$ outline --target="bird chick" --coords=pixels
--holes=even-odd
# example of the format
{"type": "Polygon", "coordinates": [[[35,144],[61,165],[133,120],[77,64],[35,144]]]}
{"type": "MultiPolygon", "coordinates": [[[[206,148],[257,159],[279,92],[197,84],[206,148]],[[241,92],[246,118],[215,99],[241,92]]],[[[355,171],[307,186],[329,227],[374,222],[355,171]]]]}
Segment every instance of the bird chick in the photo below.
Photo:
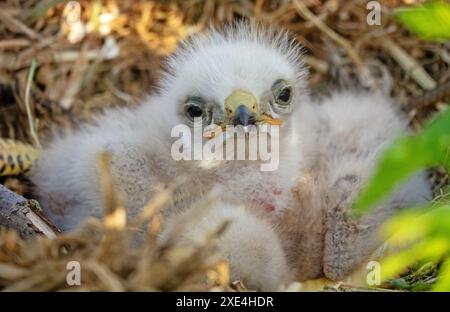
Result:
{"type": "Polygon", "coordinates": [[[415,175],[397,189],[370,213],[357,220],[350,217],[351,208],[359,192],[368,181],[382,151],[397,137],[407,130],[407,122],[395,109],[394,103],[383,94],[353,91],[339,91],[328,97],[306,103],[301,106],[298,119],[302,141],[300,152],[302,156],[302,167],[298,186],[295,190],[296,203],[285,210],[278,223],[279,234],[286,250],[289,264],[297,269],[297,275],[300,280],[305,280],[319,278],[324,276],[332,280],[341,280],[350,274],[370,256],[382,243],[377,232],[381,224],[396,212],[404,208],[411,208],[431,199],[431,189],[423,172],[415,175]]]}
{"type": "MultiPolygon", "coordinates": [[[[53,139],[46,147],[39,161],[33,180],[37,186],[40,201],[48,218],[65,231],[75,230],[88,216],[101,217],[103,205],[96,165],[99,154],[105,150],[111,154],[111,169],[119,192],[125,193],[128,218],[136,217],[140,210],[155,194],[158,185],[170,185],[181,176],[189,176],[189,181],[173,193],[171,207],[162,211],[169,223],[214,188],[221,188],[225,205],[246,207],[246,213],[230,212],[236,225],[232,225],[220,243],[220,249],[228,258],[235,276],[252,272],[250,280],[252,285],[274,289],[285,279],[284,252],[272,231],[274,217],[283,210],[291,196],[291,190],[296,184],[300,161],[298,152],[300,142],[296,122],[286,118],[299,103],[307,99],[307,73],[299,56],[299,47],[290,40],[284,32],[263,31],[257,27],[245,24],[237,24],[220,31],[212,30],[205,36],[198,35],[185,42],[167,62],[168,71],[163,73],[159,91],[149,97],[137,108],[125,108],[108,111],[77,131],[69,131],[53,139]],[[177,126],[184,125],[195,132],[198,118],[202,128],[214,125],[224,128],[228,125],[239,126],[244,136],[240,140],[246,142],[253,134],[246,129],[257,124],[282,125],[278,133],[270,133],[284,148],[279,151],[276,170],[262,172],[261,165],[267,161],[258,156],[257,160],[196,159],[195,155],[202,154],[204,145],[212,140],[208,136],[202,137],[200,147],[194,144],[185,144],[187,153],[194,156],[192,160],[179,160],[173,158],[173,146],[181,139],[172,137],[177,126]],[[245,236],[245,244],[233,243],[234,238],[245,236]]],[[[218,216],[213,214],[211,224],[226,208],[217,209],[218,216]]],[[[230,139],[217,135],[225,142],[230,139]]],[[[190,139],[182,137],[187,143],[191,143],[190,139]]],[[[186,237],[194,235],[187,230],[186,237]]]]}
{"type": "Polygon", "coordinates": [[[126,193],[128,214],[132,218],[154,194],[155,185],[169,185],[180,175],[190,175],[192,182],[173,196],[174,210],[183,209],[218,185],[240,203],[256,206],[255,213],[281,211],[290,195],[290,189],[295,185],[300,162],[298,153],[300,140],[296,121],[286,117],[296,108],[297,104],[307,99],[307,72],[299,56],[299,47],[290,40],[284,32],[263,31],[257,27],[243,23],[228,27],[221,31],[212,30],[205,36],[198,35],[185,42],[167,62],[168,72],[163,72],[159,91],[145,100],[139,108],[125,108],[109,111],[75,132],[68,132],[52,140],[47,146],[38,164],[34,179],[43,205],[50,219],[64,230],[74,229],[88,216],[102,216],[102,206],[96,167],[96,159],[101,151],[109,151],[112,156],[112,169],[120,191],[126,193]],[[174,159],[172,147],[180,139],[172,137],[178,125],[185,125],[194,131],[196,117],[202,127],[234,125],[248,127],[258,123],[283,123],[277,136],[282,147],[279,152],[279,166],[273,171],[260,171],[261,160],[196,159],[195,155],[203,154],[203,146],[210,138],[202,138],[202,144],[186,144],[184,153],[194,156],[192,160],[182,160],[174,159]]]}
{"type": "Polygon", "coordinates": [[[224,233],[218,237],[218,248],[221,255],[228,259],[230,268],[230,281],[241,280],[246,287],[253,290],[268,291],[276,291],[286,286],[292,278],[279,238],[270,224],[240,206],[218,202],[205,211],[196,207],[178,214],[168,219],[161,234],[159,242],[163,244],[170,238],[170,234],[176,231],[181,223],[186,229],[177,240],[178,244],[193,243],[201,244],[208,236],[219,228],[227,221],[228,225],[224,233]]]}
{"type": "MultiPolygon", "coordinates": [[[[102,201],[96,167],[97,156],[103,151],[109,151],[112,157],[111,167],[119,190],[125,194],[128,217],[133,218],[155,194],[157,185],[169,185],[181,175],[189,175],[190,181],[174,192],[170,209],[163,211],[169,224],[173,223],[198,200],[217,188],[221,189],[221,205],[186,231],[185,237],[192,240],[197,234],[197,228],[208,227],[227,214],[235,223],[220,242],[220,249],[228,258],[235,275],[251,274],[247,279],[258,288],[266,284],[272,289],[286,281],[285,272],[296,272],[289,277],[301,280],[325,276],[336,280],[348,274],[371,253],[378,243],[374,236],[379,224],[395,211],[428,196],[430,192],[423,175],[416,177],[391,200],[387,201],[372,214],[359,221],[348,220],[347,215],[355,196],[367,180],[380,152],[406,125],[393,109],[389,99],[373,94],[341,93],[316,103],[309,99],[307,85],[308,73],[302,61],[299,47],[285,33],[266,30],[247,24],[237,24],[220,31],[212,30],[204,36],[198,35],[185,42],[167,62],[168,71],[163,73],[159,91],[145,100],[139,108],[124,108],[107,112],[76,132],[69,132],[53,140],[46,148],[38,164],[34,181],[37,185],[41,203],[49,219],[66,231],[74,229],[88,217],[102,215],[102,201]],[[267,158],[260,154],[240,160],[217,157],[203,160],[204,146],[219,141],[219,150],[230,143],[235,148],[255,137],[259,139],[269,133],[271,150],[277,150],[274,170],[262,170],[261,164],[267,164],[267,158]],[[238,141],[221,131],[228,126],[239,126],[236,134],[244,133],[238,141]],[[189,134],[178,139],[175,134],[186,127],[194,132],[194,141],[189,134]],[[213,134],[207,131],[200,137],[200,144],[195,144],[195,131],[214,128],[213,134]],[[252,127],[270,125],[272,130],[252,132],[252,127]],[[174,146],[181,146],[183,151],[174,158],[174,146]],[[245,243],[233,242],[244,237],[245,243]],[[246,207],[243,213],[236,206],[246,207]]],[[[232,150],[225,155],[236,156],[236,150],[232,150]]]]}

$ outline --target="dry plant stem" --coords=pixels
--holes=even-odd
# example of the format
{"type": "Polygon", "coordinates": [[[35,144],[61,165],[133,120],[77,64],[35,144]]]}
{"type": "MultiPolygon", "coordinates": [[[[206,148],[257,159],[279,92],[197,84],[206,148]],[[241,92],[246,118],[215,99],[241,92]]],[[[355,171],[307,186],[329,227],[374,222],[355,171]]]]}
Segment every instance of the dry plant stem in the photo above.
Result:
{"type": "Polygon", "coordinates": [[[38,138],[33,120],[33,119],[30,106],[30,98],[31,86],[36,68],[37,64],[35,59],[33,59],[31,65],[28,76],[27,81],[27,83],[25,93],[25,103],[28,120],[29,123],[30,133],[32,137],[37,148],[41,149],[41,145],[38,138]]]}
{"type": "Polygon", "coordinates": [[[30,24],[36,21],[48,12],[49,9],[61,3],[68,2],[67,0],[51,0],[49,1],[42,1],[36,6],[29,10],[25,10],[21,17],[21,20],[27,24],[30,24]]]}
{"type": "Polygon", "coordinates": [[[0,11],[0,19],[10,28],[14,29],[14,31],[20,32],[32,39],[40,39],[40,37],[36,32],[25,25],[21,22],[15,19],[8,14],[4,12],[0,11]]]}
{"type": "Polygon", "coordinates": [[[42,234],[49,238],[53,238],[56,237],[56,230],[52,229],[48,221],[44,219],[41,215],[32,209],[37,206],[34,201],[28,200],[21,196],[14,193],[2,185],[0,185],[0,226],[16,230],[22,238],[28,238],[36,235],[37,234],[42,234]]]}
{"type": "Polygon", "coordinates": [[[446,82],[437,86],[436,88],[429,92],[427,92],[423,95],[417,98],[412,99],[411,104],[412,102],[413,107],[422,108],[427,107],[427,106],[438,102],[443,100],[447,97],[450,96],[450,80],[446,82]]]}
{"type": "Polygon", "coordinates": [[[353,48],[349,41],[348,41],[326,25],[326,24],[311,12],[303,2],[299,0],[295,0],[294,5],[298,13],[303,17],[312,23],[322,32],[335,42],[341,46],[345,49],[348,55],[357,68],[357,70],[361,84],[371,87],[375,85],[374,81],[370,77],[369,71],[367,67],[357,52],[353,48]]]}
{"type": "Polygon", "coordinates": [[[29,40],[20,38],[21,39],[12,39],[4,40],[0,41],[0,49],[4,49],[22,47],[26,47],[30,45],[30,41],[29,40]]]}
{"type": "Polygon", "coordinates": [[[324,74],[328,73],[329,69],[329,65],[327,62],[315,57],[309,55],[305,55],[304,58],[304,60],[305,64],[311,67],[317,71],[323,74],[324,74]]]}
{"type": "Polygon", "coordinates": [[[81,48],[81,52],[77,60],[73,63],[70,76],[67,81],[66,87],[64,93],[64,94],[60,100],[60,105],[65,111],[71,108],[76,98],[76,96],[81,89],[83,84],[85,73],[89,66],[89,63],[86,57],[87,46],[85,45],[81,48]]]}
{"type": "Polygon", "coordinates": [[[382,46],[395,60],[402,68],[405,72],[411,76],[424,90],[430,91],[436,88],[437,84],[434,80],[423,68],[420,64],[398,45],[388,37],[384,37],[380,39],[380,41],[382,46]]]}
{"type": "Polygon", "coordinates": [[[324,291],[327,292],[333,291],[340,292],[400,292],[402,291],[382,288],[370,287],[360,287],[349,285],[345,285],[343,284],[336,287],[337,288],[331,287],[325,287],[324,291]]]}

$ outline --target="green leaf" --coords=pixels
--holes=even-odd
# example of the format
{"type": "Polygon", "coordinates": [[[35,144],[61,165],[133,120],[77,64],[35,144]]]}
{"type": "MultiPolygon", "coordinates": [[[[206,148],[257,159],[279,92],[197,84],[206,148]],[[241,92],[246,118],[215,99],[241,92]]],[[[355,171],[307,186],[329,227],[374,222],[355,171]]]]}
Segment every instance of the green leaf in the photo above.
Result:
{"type": "Polygon", "coordinates": [[[381,273],[381,280],[386,281],[393,278],[400,273],[405,271],[406,268],[411,266],[418,261],[431,261],[435,263],[439,262],[448,252],[450,247],[450,242],[448,237],[438,236],[440,237],[431,237],[407,247],[403,246],[404,249],[397,253],[388,256],[382,260],[381,265],[382,268],[381,273]]]}
{"type": "Polygon", "coordinates": [[[450,4],[444,1],[438,0],[426,2],[424,5],[400,8],[394,11],[394,18],[400,23],[413,33],[423,39],[432,40],[446,40],[450,39],[450,4]]]}
{"type": "Polygon", "coordinates": [[[381,157],[371,180],[365,189],[363,189],[354,206],[354,214],[359,215],[365,212],[374,204],[389,194],[392,189],[405,180],[413,173],[424,168],[439,165],[443,165],[450,170],[450,109],[448,109],[429,124],[425,128],[420,134],[404,136],[397,139],[391,147],[387,149],[381,157]]]}
{"type": "MultiPolygon", "coordinates": [[[[395,278],[393,286],[400,287],[403,285],[396,285],[402,280],[398,280],[398,274],[404,272],[408,267],[412,268],[417,261],[426,262],[406,276],[400,276],[411,286],[410,290],[415,290],[429,288],[430,284],[429,282],[419,286],[421,281],[425,282],[426,277],[434,275],[435,264],[447,258],[447,262],[450,261],[448,257],[450,249],[450,205],[442,205],[435,207],[429,207],[425,209],[415,210],[408,210],[388,220],[383,226],[382,233],[387,240],[389,247],[393,252],[383,259],[381,264],[382,268],[382,280],[384,281],[395,278]]],[[[450,290],[450,262],[440,268],[438,283],[434,286],[433,290],[437,291],[450,290]]]]}
{"type": "Polygon", "coordinates": [[[410,286],[406,281],[406,280],[402,278],[397,278],[399,279],[393,279],[389,281],[390,286],[397,289],[409,289],[410,287],[410,286]]]}
{"type": "Polygon", "coordinates": [[[449,292],[450,290],[450,258],[447,258],[442,265],[440,270],[439,277],[437,283],[433,286],[433,291],[444,292],[449,292]]]}

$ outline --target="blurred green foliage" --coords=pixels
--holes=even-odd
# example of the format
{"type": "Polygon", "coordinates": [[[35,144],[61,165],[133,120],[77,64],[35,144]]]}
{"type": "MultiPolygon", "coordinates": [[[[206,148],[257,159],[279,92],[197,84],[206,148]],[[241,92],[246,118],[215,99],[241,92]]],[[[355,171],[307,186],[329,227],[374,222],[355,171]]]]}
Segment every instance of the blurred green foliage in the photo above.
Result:
{"type": "Polygon", "coordinates": [[[430,167],[442,165],[450,170],[450,109],[448,109],[428,125],[425,128],[420,134],[403,136],[396,140],[392,146],[386,150],[380,160],[371,182],[368,185],[362,192],[355,204],[354,212],[358,215],[364,213],[375,203],[386,196],[393,188],[406,179],[415,172],[426,167],[430,167]]]}
{"type": "Polygon", "coordinates": [[[414,291],[426,291],[430,290],[436,281],[437,267],[433,262],[424,262],[419,261],[415,266],[414,264],[406,274],[402,274],[400,277],[389,280],[389,287],[394,289],[414,291]]]}
{"type": "Polygon", "coordinates": [[[399,8],[394,11],[394,17],[396,21],[402,24],[412,32],[422,39],[435,40],[446,40],[450,39],[450,5],[448,2],[440,0],[436,0],[434,1],[429,1],[419,6],[407,7],[399,8]]]}
{"type": "Polygon", "coordinates": [[[439,270],[439,276],[432,290],[443,291],[450,291],[450,259],[449,255],[450,247],[450,204],[442,204],[435,207],[430,207],[423,210],[408,211],[393,218],[386,223],[383,229],[383,234],[389,237],[388,241],[391,248],[400,248],[401,251],[393,254],[385,258],[382,263],[382,279],[384,280],[392,278],[403,271],[408,267],[412,266],[419,261],[423,262],[430,261],[436,263],[443,261],[439,270]]]}
{"type": "MultiPolygon", "coordinates": [[[[381,277],[383,281],[390,280],[390,287],[413,290],[426,290],[430,288],[435,291],[450,291],[450,186],[446,187],[436,199],[427,206],[420,209],[410,209],[390,219],[383,227],[381,231],[386,238],[392,253],[383,260],[381,266],[381,277]],[[409,268],[410,273],[406,275],[399,275],[409,268]],[[436,277],[436,264],[438,273],[436,277]]],[[[358,216],[368,212],[381,200],[391,193],[396,187],[414,173],[429,167],[442,166],[450,171],[450,109],[448,109],[427,125],[420,133],[413,135],[405,135],[397,139],[382,155],[371,180],[361,193],[354,206],[354,214],[358,216]]],[[[450,3],[443,1],[429,1],[419,6],[412,6],[398,9],[393,13],[396,20],[422,39],[431,40],[450,40],[450,3]]]]}
{"type": "MultiPolygon", "coordinates": [[[[437,291],[450,291],[450,186],[440,191],[441,195],[425,208],[409,210],[394,217],[385,224],[382,230],[383,235],[388,238],[389,247],[397,252],[386,257],[382,263],[382,281],[394,278],[391,282],[392,286],[409,289],[410,285],[404,278],[398,278],[398,274],[420,262],[430,263],[441,263],[437,280],[431,289],[437,291]]],[[[408,178],[411,174],[427,167],[442,166],[450,170],[450,108],[429,123],[420,133],[413,135],[406,135],[399,138],[383,154],[371,180],[356,202],[354,211],[356,215],[360,215],[371,210],[375,204],[386,196],[400,183],[408,178]]],[[[417,271],[412,275],[418,275],[417,271]]],[[[419,285],[423,287],[428,285],[419,285]]]]}

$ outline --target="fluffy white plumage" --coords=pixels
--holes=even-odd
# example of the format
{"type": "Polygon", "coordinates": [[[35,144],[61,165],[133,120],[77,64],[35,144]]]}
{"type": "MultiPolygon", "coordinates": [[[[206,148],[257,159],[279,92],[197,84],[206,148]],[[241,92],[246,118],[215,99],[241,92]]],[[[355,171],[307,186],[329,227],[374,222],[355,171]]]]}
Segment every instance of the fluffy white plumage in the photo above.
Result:
{"type": "Polygon", "coordinates": [[[220,242],[220,248],[230,261],[234,278],[242,278],[257,289],[273,290],[289,279],[302,280],[324,276],[337,280],[348,274],[370,254],[379,243],[375,234],[379,224],[397,209],[422,201],[431,195],[423,174],[415,177],[391,199],[379,207],[374,214],[358,222],[347,220],[346,214],[357,193],[367,180],[381,150],[394,137],[406,128],[406,124],[393,109],[394,105],[386,98],[376,94],[347,92],[339,93],[315,103],[308,98],[307,72],[301,60],[300,49],[283,33],[268,31],[244,24],[238,24],[221,31],[212,30],[205,36],[198,35],[184,44],[168,62],[169,70],[164,73],[159,92],[149,97],[136,109],[125,108],[108,112],[77,132],[67,133],[51,142],[42,157],[35,178],[43,207],[50,219],[65,230],[72,230],[88,216],[101,216],[102,210],[96,167],[97,155],[104,150],[111,151],[113,172],[120,190],[126,194],[128,215],[132,218],[154,194],[156,185],[170,185],[178,176],[188,174],[193,180],[174,194],[172,208],[166,211],[169,226],[176,223],[181,214],[214,188],[222,189],[221,204],[191,228],[183,237],[195,240],[200,230],[210,227],[220,219],[229,218],[235,221],[220,242]],[[291,114],[275,115],[283,121],[280,131],[280,164],[278,170],[266,172],[260,171],[260,161],[218,161],[212,166],[204,166],[203,161],[173,161],[170,152],[174,139],[170,136],[173,126],[186,123],[185,108],[186,99],[195,96],[204,99],[212,113],[212,123],[227,114],[224,106],[228,96],[237,90],[245,90],[255,97],[259,110],[273,98],[270,92],[277,79],[282,79],[292,86],[291,114]]]}
{"type": "Polygon", "coordinates": [[[179,240],[180,244],[187,242],[202,242],[208,234],[220,228],[224,221],[230,222],[227,229],[219,238],[218,245],[220,253],[228,259],[230,268],[230,274],[233,278],[243,280],[249,289],[257,289],[266,291],[275,290],[287,285],[291,278],[291,271],[288,266],[286,258],[278,237],[270,223],[263,221],[252,213],[249,213],[243,206],[221,203],[211,209],[204,211],[198,208],[178,214],[168,220],[161,235],[161,242],[165,241],[167,236],[174,231],[180,223],[187,223],[189,230],[184,233],[179,240]],[[190,220],[193,212],[197,217],[195,221],[190,220]]]}

